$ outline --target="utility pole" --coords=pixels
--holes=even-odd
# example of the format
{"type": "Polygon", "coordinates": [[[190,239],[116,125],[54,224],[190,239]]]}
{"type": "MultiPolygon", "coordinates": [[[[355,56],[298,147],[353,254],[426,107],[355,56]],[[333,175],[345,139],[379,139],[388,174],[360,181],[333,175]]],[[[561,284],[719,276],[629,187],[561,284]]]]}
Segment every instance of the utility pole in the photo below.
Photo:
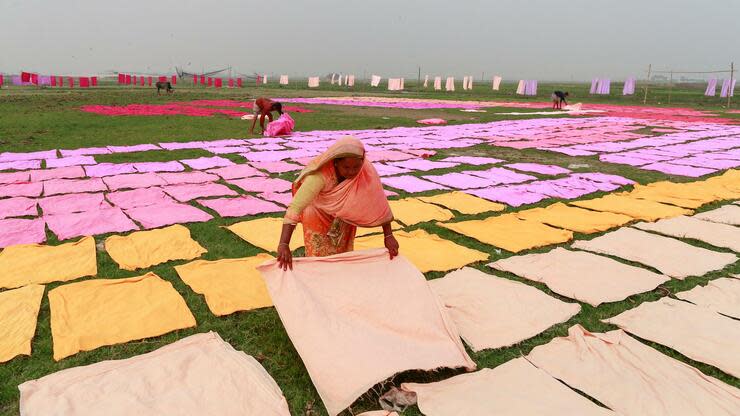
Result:
{"type": "Polygon", "coordinates": [[[421,85],[420,78],[421,70],[420,66],[418,66],[418,70],[417,85],[417,90],[419,90],[421,85]]]}
{"type": "Polygon", "coordinates": [[[644,97],[643,104],[646,104],[648,93],[648,89],[650,80],[651,72],[651,65],[650,63],[648,68],[647,75],[647,81],[646,81],[644,97]]]}

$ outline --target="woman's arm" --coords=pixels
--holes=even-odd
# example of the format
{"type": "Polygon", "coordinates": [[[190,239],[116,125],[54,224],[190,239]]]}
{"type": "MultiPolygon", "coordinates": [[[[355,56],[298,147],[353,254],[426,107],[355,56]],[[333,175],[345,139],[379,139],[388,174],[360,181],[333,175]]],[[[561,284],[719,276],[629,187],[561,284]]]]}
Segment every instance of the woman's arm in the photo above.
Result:
{"type": "Polygon", "coordinates": [[[319,174],[312,174],[307,176],[294,196],[292,201],[286,212],[283,222],[283,226],[280,240],[277,250],[278,255],[277,259],[279,265],[283,270],[292,269],[292,254],[289,246],[293,232],[297,224],[300,220],[300,216],[303,211],[315,198],[323,188],[324,184],[323,177],[319,174]]]}
{"type": "Polygon", "coordinates": [[[391,260],[398,255],[399,245],[393,234],[391,222],[390,220],[389,222],[382,225],[384,236],[384,243],[389,252],[390,258],[391,260]]]}
{"type": "Polygon", "coordinates": [[[292,254],[289,246],[292,235],[295,228],[295,224],[284,223],[282,229],[280,240],[277,251],[278,255],[277,258],[279,267],[286,271],[289,267],[292,271],[292,254]]]}

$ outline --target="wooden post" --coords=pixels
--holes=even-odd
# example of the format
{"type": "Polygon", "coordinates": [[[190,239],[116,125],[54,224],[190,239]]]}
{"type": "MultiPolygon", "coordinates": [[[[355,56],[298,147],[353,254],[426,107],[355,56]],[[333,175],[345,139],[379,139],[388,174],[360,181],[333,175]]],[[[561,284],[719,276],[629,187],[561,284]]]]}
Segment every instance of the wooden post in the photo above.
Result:
{"type": "Polygon", "coordinates": [[[651,64],[649,64],[647,75],[647,81],[646,81],[644,97],[643,104],[647,104],[646,103],[648,95],[648,88],[650,80],[651,72],[651,64]]]}
{"type": "Polygon", "coordinates": [[[671,102],[672,91],[673,85],[673,70],[670,71],[669,91],[668,100],[668,104],[672,103],[671,102]]]}
{"type": "Polygon", "coordinates": [[[421,89],[421,84],[420,79],[421,69],[419,65],[418,69],[417,86],[417,91],[421,89]]]}
{"type": "Polygon", "coordinates": [[[732,86],[734,78],[734,62],[731,62],[730,76],[729,83],[728,93],[727,102],[727,109],[729,110],[731,105],[732,91],[732,86]]]}

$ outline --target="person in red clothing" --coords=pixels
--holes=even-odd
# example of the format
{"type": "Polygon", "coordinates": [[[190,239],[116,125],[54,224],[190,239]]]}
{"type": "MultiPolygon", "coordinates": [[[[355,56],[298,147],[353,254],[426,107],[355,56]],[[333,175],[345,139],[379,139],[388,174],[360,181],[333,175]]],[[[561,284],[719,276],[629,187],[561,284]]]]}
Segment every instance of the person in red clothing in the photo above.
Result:
{"type": "Polygon", "coordinates": [[[260,120],[260,126],[264,134],[264,123],[265,117],[266,115],[271,123],[273,120],[272,112],[277,111],[279,115],[283,115],[282,108],[282,103],[276,102],[264,97],[258,97],[253,104],[253,114],[254,116],[252,125],[249,133],[254,133],[254,129],[258,116],[260,120]]]}

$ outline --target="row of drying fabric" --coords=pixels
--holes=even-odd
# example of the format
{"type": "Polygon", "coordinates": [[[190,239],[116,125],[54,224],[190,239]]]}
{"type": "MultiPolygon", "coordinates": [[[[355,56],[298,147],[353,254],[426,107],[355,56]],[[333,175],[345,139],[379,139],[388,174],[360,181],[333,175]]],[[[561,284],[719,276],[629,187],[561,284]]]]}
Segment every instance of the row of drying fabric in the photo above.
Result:
{"type": "MultiPolygon", "coordinates": [[[[725,98],[729,96],[731,97],[734,96],[734,90],[736,83],[737,79],[726,79],[722,81],[722,85],[720,95],[720,97],[725,98]]],[[[704,94],[706,96],[716,96],[716,92],[718,81],[716,78],[713,78],[708,81],[707,87],[704,94]]]]}
{"type": "MultiPolygon", "coordinates": [[[[601,95],[610,95],[611,91],[611,80],[608,78],[593,78],[591,84],[589,92],[590,94],[601,95]]],[[[622,95],[633,95],[635,91],[635,85],[636,81],[634,77],[628,77],[625,81],[623,86],[622,95]]]]}

